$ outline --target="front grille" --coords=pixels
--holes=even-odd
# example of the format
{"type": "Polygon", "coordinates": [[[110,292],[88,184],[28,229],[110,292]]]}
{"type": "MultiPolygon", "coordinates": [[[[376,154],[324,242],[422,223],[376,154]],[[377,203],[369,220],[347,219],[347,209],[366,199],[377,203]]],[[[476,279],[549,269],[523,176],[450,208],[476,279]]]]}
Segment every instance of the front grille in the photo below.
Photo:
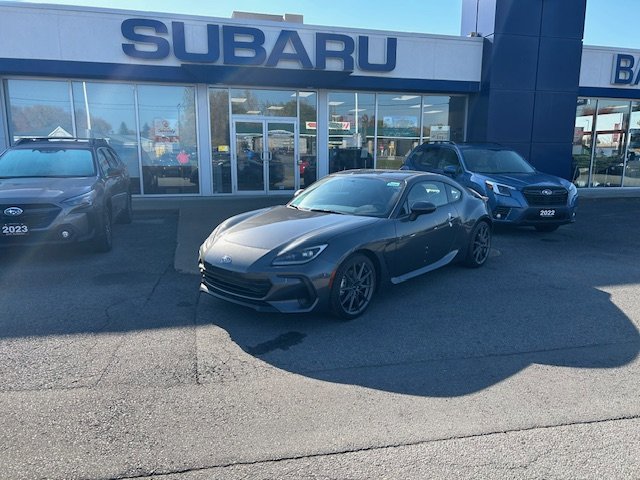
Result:
{"type": "Polygon", "coordinates": [[[58,215],[62,208],[52,204],[6,204],[0,206],[0,222],[5,223],[22,223],[27,225],[31,228],[35,229],[48,227],[58,215]],[[6,215],[4,212],[9,207],[18,207],[23,210],[23,214],[16,216],[6,215]]]}
{"type": "Polygon", "coordinates": [[[235,272],[214,266],[204,261],[202,274],[204,283],[209,287],[228,293],[252,299],[260,299],[265,297],[268,293],[272,286],[270,280],[266,278],[254,275],[235,272]]]}
{"type": "Polygon", "coordinates": [[[553,187],[531,187],[523,189],[523,193],[529,205],[535,206],[567,205],[568,194],[567,190],[563,188],[553,187]]]}

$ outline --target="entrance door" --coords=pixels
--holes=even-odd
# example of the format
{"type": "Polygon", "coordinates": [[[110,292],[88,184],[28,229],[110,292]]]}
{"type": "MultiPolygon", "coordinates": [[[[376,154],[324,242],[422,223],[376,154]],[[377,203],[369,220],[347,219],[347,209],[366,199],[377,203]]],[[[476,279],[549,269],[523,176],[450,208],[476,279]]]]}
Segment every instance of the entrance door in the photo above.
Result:
{"type": "Polygon", "coordinates": [[[239,192],[256,193],[271,193],[275,192],[292,193],[299,188],[299,175],[296,169],[297,161],[297,122],[289,119],[257,118],[258,119],[234,120],[233,125],[234,147],[233,158],[235,177],[235,190],[239,192]]]}

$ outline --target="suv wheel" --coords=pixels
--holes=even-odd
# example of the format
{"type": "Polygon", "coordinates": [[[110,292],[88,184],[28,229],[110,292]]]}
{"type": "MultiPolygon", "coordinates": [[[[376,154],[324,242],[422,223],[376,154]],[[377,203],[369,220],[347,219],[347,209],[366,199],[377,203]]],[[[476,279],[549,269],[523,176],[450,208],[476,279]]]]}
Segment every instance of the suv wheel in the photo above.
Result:
{"type": "Polygon", "coordinates": [[[104,253],[110,251],[112,248],[112,221],[110,209],[105,207],[98,229],[92,243],[93,248],[97,252],[104,253]]]}
{"type": "Polygon", "coordinates": [[[132,199],[131,194],[128,194],[126,204],[124,209],[121,213],[119,218],[119,222],[124,224],[128,224],[132,223],[133,217],[132,203],[132,199]]]}

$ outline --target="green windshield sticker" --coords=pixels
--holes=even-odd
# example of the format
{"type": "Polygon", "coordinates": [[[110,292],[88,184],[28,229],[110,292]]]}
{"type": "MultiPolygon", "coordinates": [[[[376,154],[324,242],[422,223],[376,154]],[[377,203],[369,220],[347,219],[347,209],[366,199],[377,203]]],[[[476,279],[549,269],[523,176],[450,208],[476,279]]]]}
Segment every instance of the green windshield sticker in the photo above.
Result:
{"type": "Polygon", "coordinates": [[[389,187],[398,187],[400,186],[400,182],[388,182],[386,185],[389,187]]]}

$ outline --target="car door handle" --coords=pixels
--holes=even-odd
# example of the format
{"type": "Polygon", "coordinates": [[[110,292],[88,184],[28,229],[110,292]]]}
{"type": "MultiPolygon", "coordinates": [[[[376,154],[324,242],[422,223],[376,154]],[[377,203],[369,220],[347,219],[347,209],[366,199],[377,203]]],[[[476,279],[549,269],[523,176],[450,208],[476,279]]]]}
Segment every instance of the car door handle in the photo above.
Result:
{"type": "Polygon", "coordinates": [[[450,227],[454,226],[453,225],[453,221],[458,219],[456,218],[458,217],[454,217],[451,213],[448,213],[448,222],[450,227]]]}

